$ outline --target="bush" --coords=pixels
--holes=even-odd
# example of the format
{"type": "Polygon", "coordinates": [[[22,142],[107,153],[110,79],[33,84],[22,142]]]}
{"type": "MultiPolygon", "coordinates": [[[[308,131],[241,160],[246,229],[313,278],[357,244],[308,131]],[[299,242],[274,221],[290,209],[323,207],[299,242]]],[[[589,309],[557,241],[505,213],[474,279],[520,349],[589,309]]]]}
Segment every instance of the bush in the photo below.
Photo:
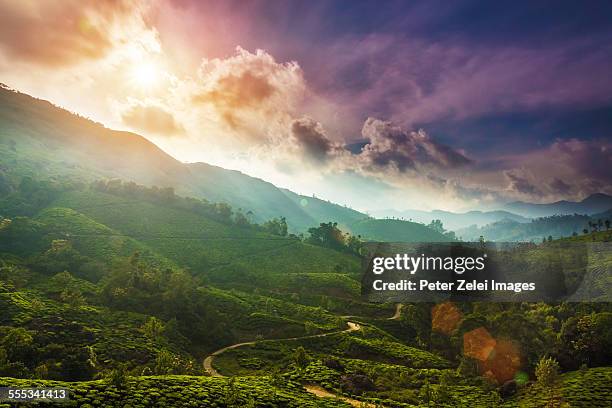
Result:
{"type": "Polygon", "coordinates": [[[125,364],[120,364],[110,372],[108,378],[109,382],[118,388],[123,389],[121,388],[126,388],[128,380],[127,368],[125,364]]]}
{"type": "Polygon", "coordinates": [[[549,387],[553,385],[557,381],[559,374],[559,365],[557,361],[553,358],[549,357],[542,357],[538,363],[535,369],[535,373],[537,380],[539,384],[545,387],[549,387]]]}

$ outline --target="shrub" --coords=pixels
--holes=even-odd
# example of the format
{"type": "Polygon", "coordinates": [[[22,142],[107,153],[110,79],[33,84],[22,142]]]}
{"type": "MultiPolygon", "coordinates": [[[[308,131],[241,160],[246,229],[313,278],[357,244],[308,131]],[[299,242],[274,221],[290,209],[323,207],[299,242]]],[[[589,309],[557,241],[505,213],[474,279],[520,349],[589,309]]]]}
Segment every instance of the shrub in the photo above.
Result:
{"type": "Polygon", "coordinates": [[[552,386],[558,378],[559,374],[559,364],[554,358],[550,357],[542,357],[538,363],[535,369],[535,373],[538,383],[543,386],[548,387],[552,386]]]}
{"type": "Polygon", "coordinates": [[[110,372],[108,378],[109,382],[118,388],[124,388],[127,386],[128,378],[127,368],[125,364],[120,364],[110,372]]]}

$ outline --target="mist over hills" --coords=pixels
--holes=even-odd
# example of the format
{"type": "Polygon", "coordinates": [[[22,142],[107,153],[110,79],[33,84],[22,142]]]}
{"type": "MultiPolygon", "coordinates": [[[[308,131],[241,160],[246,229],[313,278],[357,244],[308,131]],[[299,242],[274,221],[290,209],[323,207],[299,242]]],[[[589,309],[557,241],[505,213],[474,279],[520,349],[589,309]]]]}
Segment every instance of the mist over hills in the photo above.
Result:
{"type": "MultiPolygon", "coordinates": [[[[275,217],[286,217],[291,232],[300,233],[322,222],[334,221],[345,231],[373,240],[447,240],[445,236],[422,226],[436,219],[441,220],[446,230],[456,231],[461,238],[470,239],[481,234],[478,229],[488,225],[494,230],[502,224],[515,230],[535,218],[557,214],[590,214],[600,213],[612,208],[612,197],[604,194],[595,194],[579,202],[563,201],[547,204],[537,204],[522,202],[509,203],[499,210],[456,213],[447,211],[395,210],[376,211],[373,215],[380,218],[396,218],[387,220],[376,220],[361,212],[317,198],[301,195],[239,172],[204,163],[183,163],[175,159],[142,136],[130,132],[111,130],[98,123],[71,113],[50,103],[10,89],[4,86],[0,90],[0,145],[5,153],[0,161],[0,193],[10,191],[11,185],[24,176],[90,181],[101,178],[119,178],[150,186],[173,187],[178,195],[204,198],[213,202],[226,202],[235,208],[249,213],[252,220],[260,223],[275,217]]],[[[580,229],[575,220],[563,227],[563,231],[580,229]]],[[[519,233],[524,237],[530,234],[519,233]]]]}
{"type": "Polygon", "coordinates": [[[400,211],[394,210],[375,211],[374,215],[380,217],[393,217],[397,219],[407,219],[421,223],[428,224],[433,220],[440,219],[446,229],[453,231],[463,240],[475,240],[482,236],[493,241],[540,241],[542,236],[558,238],[582,232],[588,225],[589,220],[596,222],[600,219],[609,219],[612,208],[612,197],[605,194],[593,194],[578,202],[566,201],[561,201],[545,204],[538,204],[518,201],[506,204],[503,209],[487,211],[471,211],[460,213],[438,210],[429,211],[413,210],[400,211]]]}
{"type": "Polygon", "coordinates": [[[507,219],[522,223],[531,221],[528,217],[524,217],[508,211],[499,210],[489,211],[477,211],[477,210],[460,213],[440,210],[427,211],[419,210],[406,210],[402,211],[394,210],[383,210],[381,211],[374,211],[373,215],[383,218],[386,217],[393,217],[428,224],[433,220],[438,219],[443,223],[445,228],[451,230],[455,230],[474,225],[481,226],[491,223],[507,219]]]}
{"type": "Polygon", "coordinates": [[[551,203],[543,204],[537,204],[519,201],[506,204],[504,209],[526,217],[539,217],[553,215],[580,214],[585,214],[590,215],[606,211],[612,208],[612,196],[601,193],[597,193],[591,195],[580,201],[576,202],[563,200],[551,203]]]}
{"type": "MultiPolygon", "coordinates": [[[[10,190],[10,186],[24,176],[68,179],[78,181],[89,181],[101,178],[117,178],[151,186],[172,187],[178,195],[204,198],[213,202],[226,202],[236,209],[249,213],[254,222],[262,222],[275,217],[286,217],[290,230],[299,233],[322,222],[334,221],[345,231],[352,232],[354,224],[370,216],[346,207],[313,197],[306,197],[242,173],[203,163],[183,163],[175,159],[142,136],[130,132],[111,130],[98,123],[71,113],[50,103],[2,86],[0,90],[0,145],[5,153],[0,161],[0,190],[10,190]]],[[[422,239],[422,226],[406,222],[401,224],[405,230],[401,235],[415,241],[422,239]]],[[[441,234],[433,233],[437,240],[447,240],[441,234]]],[[[375,224],[382,228],[388,228],[388,224],[375,224]]],[[[382,235],[389,236],[383,229],[382,235]]]]}

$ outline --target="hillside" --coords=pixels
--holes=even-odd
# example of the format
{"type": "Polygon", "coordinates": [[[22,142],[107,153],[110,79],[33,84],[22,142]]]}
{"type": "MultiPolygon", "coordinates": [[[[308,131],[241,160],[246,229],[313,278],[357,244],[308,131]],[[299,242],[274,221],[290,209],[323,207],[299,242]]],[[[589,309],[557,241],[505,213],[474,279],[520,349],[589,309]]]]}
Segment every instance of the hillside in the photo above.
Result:
{"type": "MultiPolygon", "coordinates": [[[[106,406],[136,396],[152,406],[203,406],[211,400],[219,407],[258,406],[349,406],[344,403],[392,406],[456,405],[489,406],[500,401],[496,385],[487,384],[481,375],[492,375],[499,386],[508,378],[507,369],[498,370],[495,364],[506,367],[505,348],[493,355],[492,374],[485,372],[470,359],[464,334],[484,331],[500,339],[512,337],[525,351],[520,368],[530,375],[541,354],[552,351],[569,373],[586,360],[593,367],[601,367],[609,358],[606,330],[611,317],[608,304],[565,304],[453,305],[447,302],[442,309],[449,313],[435,312],[441,306],[421,303],[398,306],[362,303],[359,283],[360,259],[350,252],[308,244],[296,237],[274,234],[264,227],[228,215],[226,207],[175,195],[170,191],[117,182],[97,182],[90,184],[41,182],[25,179],[0,201],[0,213],[11,215],[0,219],[0,350],[5,357],[0,363],[0,384],[63,386],[69,383],[75,405],[106,406]],[[213,371],[231,378],[207,378],[202,361],[214,351],[236,345],[211,361],[213,371]],[[575,337],[584,345],[579,351],[573,350],[575,337]],[[594,357],[589,348],[603,349],[594,357]],[[446,332],[436,327],[452,324],[446,332]],[[460,316],[453,323],[446,316],[460,316]]],[[[433,240],[447,238],[418,223],[402,229],[404,240],[433,240]],[[405,235],[405,231],[418,230],[422,235],[405,235]]],[[[382,232],[408,222],[366,219],[353,224],[362,229],[376,222],[382,232]]],[[[534,386],[522,385],[521,393],[505,402],[535,398],[534,386]]],[[[601,380],[588,389],[592,399],[605,398],[601,380]]],[[[569,399],[578,397],[572,382],[562,383],[569,399]]],[[[607,240],[603,231],[588,238],[607,240]]],[[[592,368],[593,372],[606,374],[605,368],[592,368]]],[[[538,246],[529,249],[537,256],[538,246]]]]}
{"type": "Polygon", "coordinates": [[[457,230],[457,235],[464,240],[472,241],[477,240],[482,236],[491,241],[505,242],[520,241],[528,241],[539,242],[544,238],[548,239],[549,236],[554,239],[584,234],[585,228],[589,233],[596,228],[592,225],[596,225],[598,230],[602,230],[606,229],[606,221],[612,221],[612,217],[609,212],[599,213],[592,216],[575,214],[571,215],[559,215],[536,218],[530,222],[522,223],[510,220],[504,220],[492,223],[481,227],[473,226],[457,230]]]}
{"type": "MultiPolygon", "coordinates": [[[[284,189],[280,189],[270,183],[238,172],[202,163],[181,163],[164,152],[142,136],[129,132],[115,131],[59,108],[49,103],[9,89],[3,86],[0,90],[0,193],[9,193],[23,176],[55,178],[89,182],[101,178],[117,178],[149,186],[172,187],[178,194],[207,199],[214,202],[227,202],[235,208],[251,211],[255,221],[260,222],[282,216],[287,219],[290,230],[294,232],[305,232],[308,228],[323,222],[336,221],[342,228],[368,216],[354,210],[312,197],[305,197],[284,189]]],[[[400,224],[403,228],[413,226],[408,224],[400,224]]],[[[396,241],[401,240],[400,236],[391,238],[396,241]]]]}
{"type": "Polygon", "coordinates": [[[612,196],[601,193],[593,194],[577,202],[563,200],[556,202],[544,204],[537,204],[518,201],[506,204],[503,209],[528,217],[542,217],[554,215],[581,214],[590,215],[606,211],[612,208],[612,196]]]}

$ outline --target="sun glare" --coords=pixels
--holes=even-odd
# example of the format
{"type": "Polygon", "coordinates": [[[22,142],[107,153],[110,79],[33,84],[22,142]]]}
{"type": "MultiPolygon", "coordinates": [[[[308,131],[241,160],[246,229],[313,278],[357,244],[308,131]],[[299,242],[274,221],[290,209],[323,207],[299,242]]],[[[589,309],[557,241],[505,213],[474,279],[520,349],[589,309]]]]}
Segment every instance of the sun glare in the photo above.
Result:
{"type": "Polygon", "coordinates": [[[148,89],[152,88],[157,84],[161,77],[161,73],[159,69],[155,64],[151,63],[142,63],[134,66],[131,71],[130,76],[131,82],[140,88],[144,89],[148,89]]]}

